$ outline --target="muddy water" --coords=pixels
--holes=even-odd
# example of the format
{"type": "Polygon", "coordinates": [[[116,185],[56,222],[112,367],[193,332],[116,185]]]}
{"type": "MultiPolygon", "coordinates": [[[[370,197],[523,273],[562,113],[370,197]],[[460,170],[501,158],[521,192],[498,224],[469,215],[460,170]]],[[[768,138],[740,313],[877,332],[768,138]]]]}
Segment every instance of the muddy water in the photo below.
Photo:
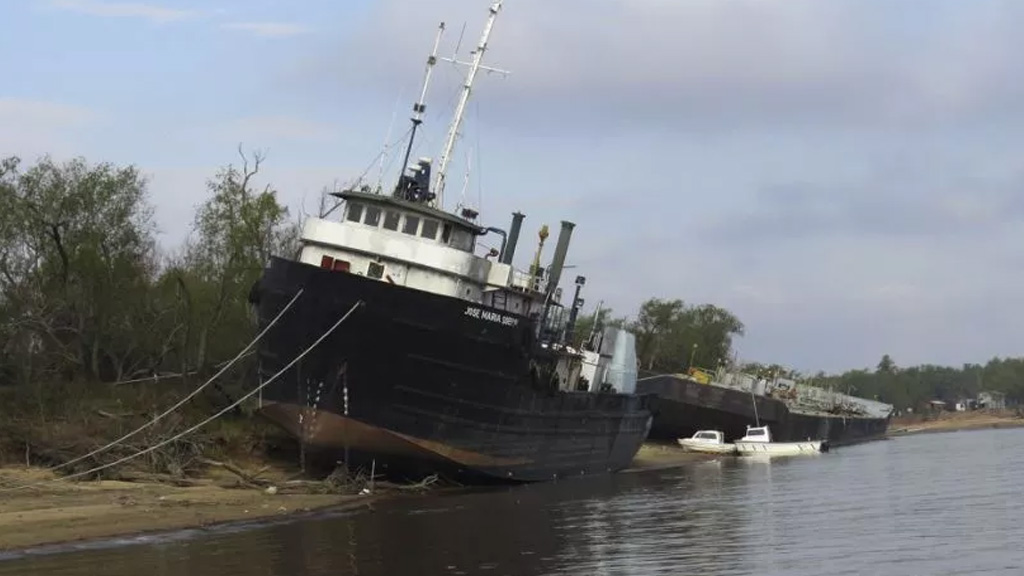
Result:
{"type": "Polygon", "coordinates": [[[1024,574],[1023,430],[994,430],[915,436],[845,448],[826,455],[762,461],[733,458],[688,465],[681,469],[621,474],[615,476],[380,503],[371,512],[322,517],[262,527],[180,533],[173,537],[114,542],[61,552],[49,550],[5,557],[0,563],[0,575],[209,576],[250,575],[280,576],[509,574],[518,576],[565,574],[841,575],[1024,574]]]}

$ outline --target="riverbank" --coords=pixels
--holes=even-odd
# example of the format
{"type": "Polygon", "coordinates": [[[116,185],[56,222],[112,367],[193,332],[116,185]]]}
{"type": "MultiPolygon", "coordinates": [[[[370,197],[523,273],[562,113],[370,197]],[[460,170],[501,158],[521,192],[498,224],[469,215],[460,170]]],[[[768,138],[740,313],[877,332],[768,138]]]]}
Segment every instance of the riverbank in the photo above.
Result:
{"type": "Polygon", "coordinates": [[[894,418],[890,424],[888,436],[896,437],[914,434],[948,432],[979,429],[1024,427],[1024,418],[1015,411],[1007,410],[991,411],[942,412],[934,415],[894,418]]]}
{"type": "Polygon", "coordinates": [[[717,458],[721,456],[686,451],[677,444],[665,442],[654,442],[650,441],[643,444],[631,464],[624,472],[632,472],[679,467],[689,463],[694,463],[717,458]]]}
{"type": "MultiPolygon", "coordinates": [[[[224,470],[212,469],[201,478],[184,481],[188,486],[176,486],[169,483],[143,479],[136,481],[58,481],[52,473],[43,469],[12,466],[0,469],[0,490],[10,490],[0,494],[0,550],[20,549],[37,546],[203,527],[238,521],[255,521],[322,510],[353,510],[368,506],[381,498],[398,496],[414,487],[379,484],[369,493],[317,493],[322,483],[289,481],[286,469],[267,470],[259,477],[271,488],[244,486],[237,475],[224,470]],[[35,484],[40,486],[15,490],[8,489],[35,484]]],[[[687,452],[669,444],[648,443],[642,446],[627,472],[672,468],[708,459],[712,456],[687,452]]]]}
{"type": "Polygon", "coordinates": [[[357,508],[368,505],[379,496],[377,492],[370,494],[316,493],[307,485],[290,485],[285,481],[266,489],[240,487],[227,478],[212,477],[188,481],[187,487],[149,481],[133,482],[107,480],[79,482],[54,481],[52,473],[39,469],[0,469],[0,489],[10,490],[0,494],[0,551],[41,545],[107,538],[151,532],[203,527],[228,522],[263,519],[329,508],[357,508]],[[43,485],[16,490],[8,489],[38,483],[43,485]]]}

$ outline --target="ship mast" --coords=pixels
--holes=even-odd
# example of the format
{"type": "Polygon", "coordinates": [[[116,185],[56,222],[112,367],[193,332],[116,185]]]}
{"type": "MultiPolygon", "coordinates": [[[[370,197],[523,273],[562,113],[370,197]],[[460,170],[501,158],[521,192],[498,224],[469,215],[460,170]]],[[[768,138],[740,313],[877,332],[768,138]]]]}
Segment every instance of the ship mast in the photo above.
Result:
{"type": "Polygon", "coordinates": [[[479,43],[476,49],[472,54],[472,59],[456,110],[455,115],[450,126],[437,173],[437,178],[434,190],[436,197],[436,206],[443,209],[443,195],[446,181],[448,164],[450,160],[452,150],[457,139],[467,104],[477,72],[480,68],[494,70],[480,64],[482,60],[494,22],[502,4],[502,0],[496,0],[490,8],[490,13],[479,43]]]}
{"type": "MultiPolygon", "coordinates": [[[[441,22],[439,26],[431,54],[428,58],[420,97],[413,107],[414,114],[411,119],[412,125],[408,143],[401,166],[400,164],[401,175],[404,175],[407,168],[415,137],[418,127],[423,123],[423,114],[425,111],[425,100],[433,67],[437,60],[437,53],[440,41],[445,28],[445,23],[441,22]]],[[[400,177],[396,192],[401,186],[402,180],[400,177]]]]}

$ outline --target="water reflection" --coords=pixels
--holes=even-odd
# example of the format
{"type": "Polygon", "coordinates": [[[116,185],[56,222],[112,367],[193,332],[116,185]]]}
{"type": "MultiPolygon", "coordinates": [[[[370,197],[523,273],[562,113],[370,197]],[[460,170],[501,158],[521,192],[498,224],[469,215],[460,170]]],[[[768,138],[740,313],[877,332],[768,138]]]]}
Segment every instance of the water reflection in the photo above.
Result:
{"type": "Polygon", "coordinates": [[[1024,574],[1019,480],[1024,462],[1004,456],[1019,451],[1024,431],[985,431],[977,433],[907,438],[839,450],[828,455],[770,460],[727,458],[667,471],[635,473],[426,498],[409,498],[380,503],[367,513],[311,519],[252,530],[206,534],[194,538],[0,561],[0,574],[199,576],[261,575],[278,576],[513,574],[517,576],[576,574],[610,575],[627,574],[785,575],[852,574],[1024,574]]]}

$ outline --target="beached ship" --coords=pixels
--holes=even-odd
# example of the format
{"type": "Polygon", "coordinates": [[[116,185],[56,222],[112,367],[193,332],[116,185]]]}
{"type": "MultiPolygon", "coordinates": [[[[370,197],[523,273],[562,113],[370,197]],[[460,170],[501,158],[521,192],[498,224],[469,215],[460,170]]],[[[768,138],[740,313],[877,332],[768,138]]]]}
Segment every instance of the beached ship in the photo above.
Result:
{"type": "Polygon", "coordinates": [[[394,189],[383,194],[366,188],[337,192],[340,218],[314,217],[305,221],[297,259],[274,257],[250,295],[262,329],[302,291],[292,307],[258,345],[258,371],[262,382],[269,379],[351,310],[351,316],[304,359],[263,390],[259,410],[312,449],[329,452],[337,459],[407,476],[436,473],[472,479],[534,481],[615,471],[627,467],[648,433],[651,419],[647,396],[636,394],[634,335],[620,329],[604,330],[590,351],[570,346],[583,278],[577,277],[574,301],[563,306],[559,286],[574,224],[563,220],[551,264],[542,268],[540,258],[548,228],[541,228],[539,246],[528,271],[515,269],[513,262],[524,216],[515,212],[508,231],[479,224],[477,212],[464,206],[450,212],[443,207],[446,171],[472,85],[501,5],[494,3],[469,68],[436,175],[428,157],[408,166],[412,142],[423,119],[424,101],[441,34],[429,58],[420,100],[416,103],[402,172],[394,189]],[[501,248],[477,255],[478,239],[491,232],[501,237],[501,248]]]}
{"type": "Polygon", "coordinates": [[[893,410],[891,405],[824,389],[784,378],[767,379],[722,369],[714,373],[695,369],[685,374],[666,374],[640,378],[637,383],[638,392],[657,395],[651,404],[654,420],[650,434],[651,438],[675,440],[705,429],[721,430],[729,442],[745,436],[748,425],[770,425],[774,439],[779,442],[822,440],[834,446],[881,438],[886,434],[893,410]]]}

